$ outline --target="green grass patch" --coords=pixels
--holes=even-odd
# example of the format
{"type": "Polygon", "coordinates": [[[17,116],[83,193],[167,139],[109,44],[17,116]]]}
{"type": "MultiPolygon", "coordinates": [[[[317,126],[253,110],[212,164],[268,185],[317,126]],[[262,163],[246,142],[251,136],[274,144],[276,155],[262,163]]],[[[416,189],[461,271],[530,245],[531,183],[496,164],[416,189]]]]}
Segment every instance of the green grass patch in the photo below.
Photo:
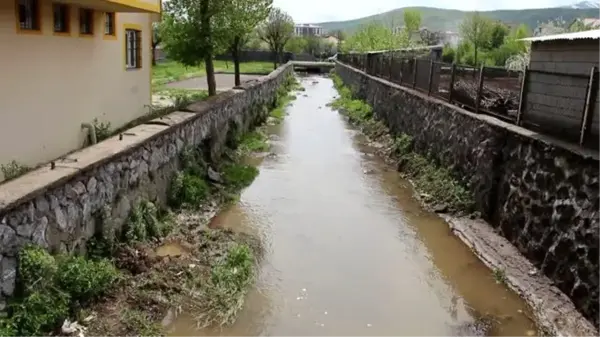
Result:
{"type": "MultiPolygon", "coordinates": [[[[155,88],[159,88],[167,83],[183,80],[189,78],[203,76],[206,74],[204,64],[201,64],[196,67],[189,67],[185,66],[180,63],[172,61],[159,63],[152,67],[152,86],[155,88]]],[[[242,62],[240,65],[240,73],[254,73],[269,74],[273,69],[273,65],[269,62],[242,62]]],[[[216,61],[215,59],[214,64],[215,71],[230,73],[234,73],[234,66],[233,62],[221,61],[216,61]]]]}
{"type": "Polygon", "coordinates": [[[228,250],[225,257],[211,268],[209,282],[202,284],[197,284],[202,298],[197,301],[200,310],[196,310],[196,319],[200,327],[231,325],[234,321],[238,313],[242,308],[246,294],[255,277],[255,259],[249,246],[244,244],[234,244],[228,250]]]}
{"type": "Polygon", "coordinates": [[[0,333],[11,333],[15,335],[46,335],[62,324],[62,321],[73,313],[74,308],[95,299],[110,289],[119,276],[119,272],[111,262],[107,260],[92,261],[80,256],[72,256],[64,255],[52,256],[45,249],[35,246],[25,246],[19,254],[18,263],[18,294],[9,306],[9,316],[0,321],[0,333]]]}
{"type": "Polygon", "coordinates": [[[249,132],[242,136],[239,142],[238,148],[241,153],[264,152],[269,150],[269,145],[267,142],[267,137],[264,133],[259,130],[255,130],[250,132],[249,132]]]}
{"type": "Polygon", "coordinates": [[[236,163],[229,163],[224,165],[223,172],[223,178],[226,184],[230,189],[239,190],[249,186],[259,173],[258,169],[254,166],[236,163]]]}

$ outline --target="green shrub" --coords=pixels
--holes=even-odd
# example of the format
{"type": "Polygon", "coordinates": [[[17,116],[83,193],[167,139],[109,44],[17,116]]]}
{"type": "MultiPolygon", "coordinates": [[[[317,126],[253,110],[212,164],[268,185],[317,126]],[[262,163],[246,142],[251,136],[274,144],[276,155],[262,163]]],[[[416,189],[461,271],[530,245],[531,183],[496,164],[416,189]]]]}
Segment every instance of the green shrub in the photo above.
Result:
{"type": "Polygon", "coordinates": [[[160,220],[160,212],[153,202],[142,200],[136,204],[130,213],[124,229],[124,238],[125,242],[143,242],[149,239],[163,237],[168,234],[171,228],[170,224],[164,218],[160,220]]]}
{"type": "Polygon", "coordinates": [[[204,155],[199,147],[187,147],[180,153],[180,158],[182,169],[188,173],[199,176],[204,176],[207,170],[207,165],[204,159],[204,155]]]}
{"type": "Polygon", "coordinates": [[[50,287],[46,289],[33,292],[26,297],[21,301],[11,305],[12,315],[9,320],[12,321],[13,329],[21,336],[37,336],[44,335],[58,327],[69,314],[69,310],[70,298],[68,294],[57,289],[50,287]]]}
{"type": "Polygon", "coordinates": [[[93,125],[95,129],[97,142],[100,142],[112,136],[113,132],[111,129],[111,123],[109,122],[100,122],[96,117],[92,122],[93,125]]]}
{"type": "Polygon", "coordinates": [[[109,289],[118,276],[118,272],[114,265],[107,260],[93,261],[80,256],[66,256],[58,258],[58,271],[56,275],[56,283],[60,289],[67,293],[75,300],[85,300],[97,297],[109,289]]]}
{"type": "Polygon", "coordinates": [[[169,203],[171,206],[176,208],[184,206],[197,207],[210,195],[210,188],[206,181],[201,177],[185,172],[179,172],[174,177],[171,184],[169,192],[169,203]]]}
{"type": "Polygon", "coordinates": [[[241,164],[232,163],[225,166],[223,170],[223,177],[227,186],[233,189],[241,189],[249,186],[259,173],[257,168],[253,166],[241,164]]]}
{"type": "Polygon", "coordinates": [[[18,279],[25,293],[29,293],[46,287],[52,282],[57,270],[57,264],[55,258],[44,249],[37,246],[26,246],[19,252],[18,271],[18,279]]]}

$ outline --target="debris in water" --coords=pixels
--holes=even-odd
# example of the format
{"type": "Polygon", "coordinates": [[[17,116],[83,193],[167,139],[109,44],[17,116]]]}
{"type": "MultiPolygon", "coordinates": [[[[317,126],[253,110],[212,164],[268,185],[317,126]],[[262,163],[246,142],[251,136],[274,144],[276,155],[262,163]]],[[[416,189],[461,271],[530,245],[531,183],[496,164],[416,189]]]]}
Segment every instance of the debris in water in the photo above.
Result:
{"type": "Polygon", "coordinates": [[[304,289],[303,287],[302,292],[306,292],[307,291],[305,287],[304,289]]]}
{"type": "Polygon", "coordinates": [[[299,318],[300,316],[301,318],[301,314],[299,313],[295,316],[299,318]]]}
{"type": "Polygon", "coordinates": [[[365,326],[369,327],[373,326],[369,323],[365,326]]]}
{"type": "Polygon", "coordinates": [[[300,300],[304,299],[302,298],[304,297],[298,297],[295,299],[300,300]]]}
{"type": "Polygon", "coordinates": [[[326,315],[329,313],[326,311],[323,313],[326,315]]]}
{"type": "Polygon", "coordinates": [[[534,276],[538,274],[538,271],[534,269],[531,270],[527,273],[531,276],[534,276]]]}
{"type": "Polygon", "coordinates": [[[527,336],[535,336],[536,332],[533,330],[527,330],[526,333],[527,336]]]}
{"type": "Polygon", "coordinates": [[[517,312],[521,314],[523,314],[523,311],[520,309],[518,309],[517,312]]]}
{"type": "Polygon", "coordinates": [[[323,327],[324,327],[324,323],[321,323],[320,326],[323,327]]]}

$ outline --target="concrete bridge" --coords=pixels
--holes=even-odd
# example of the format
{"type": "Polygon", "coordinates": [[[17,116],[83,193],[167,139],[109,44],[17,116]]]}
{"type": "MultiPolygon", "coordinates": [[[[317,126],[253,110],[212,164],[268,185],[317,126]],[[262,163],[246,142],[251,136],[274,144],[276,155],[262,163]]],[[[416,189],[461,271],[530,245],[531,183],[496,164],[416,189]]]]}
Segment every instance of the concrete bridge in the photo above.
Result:
{"type": "Polygon", "coordinates": [[[295,71],[315,72],[322,73],[327,73],[335,67],[335,63],[331,62],[322,62],[300,61],[291,61],[295,71]]]}

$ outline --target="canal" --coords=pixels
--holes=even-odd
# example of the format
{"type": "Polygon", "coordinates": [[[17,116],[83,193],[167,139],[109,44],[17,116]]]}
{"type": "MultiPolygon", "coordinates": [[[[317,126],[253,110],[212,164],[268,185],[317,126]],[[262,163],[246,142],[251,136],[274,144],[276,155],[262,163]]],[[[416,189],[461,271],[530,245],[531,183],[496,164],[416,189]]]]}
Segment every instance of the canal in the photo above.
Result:
{"type": "Polygon", "coordinates": [[[261,264],[259,279],[247,297],[245,306],[234,326],[221,329],[196,331],[194,320],[182,313],[169,329],[172,335],[474,335],[481,322],[492,325],[485,335],[533,335],[537,331],[524,302],[495,279],[493,275],[461,241],[454,236],[441,218],[423,209],[414,198],[411,185],[373,153],[374,149],[335,112],[326,106],[336,94],[331,79],[314,75],[300,78],[305,89],[287,109],[288,115],[282,124],[271,128],[271,150],[275,155],[255,159],[261,173],[253,184],[244,191],[238,204],[219,214],[212,225],[255,233],[264,239],[267,251],[261,264]]]}

